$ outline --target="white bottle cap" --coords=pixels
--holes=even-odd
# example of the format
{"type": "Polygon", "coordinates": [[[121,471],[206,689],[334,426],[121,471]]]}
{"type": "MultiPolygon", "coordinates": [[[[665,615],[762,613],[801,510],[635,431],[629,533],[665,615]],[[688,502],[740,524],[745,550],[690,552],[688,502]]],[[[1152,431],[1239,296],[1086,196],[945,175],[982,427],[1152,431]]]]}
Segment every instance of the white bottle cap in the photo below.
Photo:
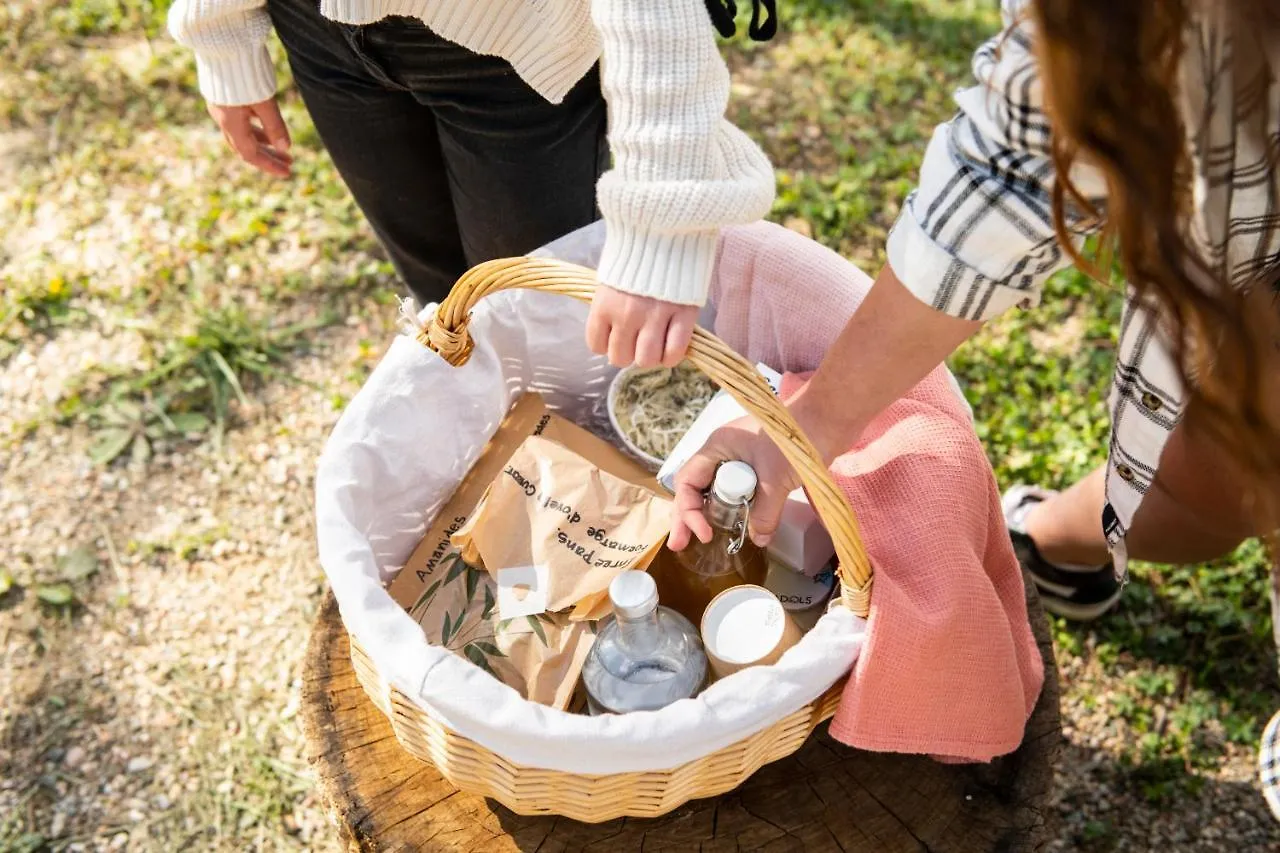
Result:
{"type": "Polygon", "coordinates": [[[765,588],[752,585],[743,585],[729,588],[712,599],[703,614],[701,632],[709,665],[717,677],[723,678],[747,666],[773,664],[802,637],[799,628],[789,616],[776,596],[765,588]]]}
{"type": "Polygon", "coordinates": [[[729,461],[720,466],[716,473],[714,484],[714,495],[724,503],[735,506],[754,498],[758,482],[756,473],[749,465],[741,461],[729,461]]]}
{"type": "Polygon", "coordinates": [[[608,591],[610,599],[616,613],[625,618],[635,619],[645,617],[658,606],[658,597],[656,584],[652,576],[645,571],[627,570],[616,576],[610,584],[608,591]]]}

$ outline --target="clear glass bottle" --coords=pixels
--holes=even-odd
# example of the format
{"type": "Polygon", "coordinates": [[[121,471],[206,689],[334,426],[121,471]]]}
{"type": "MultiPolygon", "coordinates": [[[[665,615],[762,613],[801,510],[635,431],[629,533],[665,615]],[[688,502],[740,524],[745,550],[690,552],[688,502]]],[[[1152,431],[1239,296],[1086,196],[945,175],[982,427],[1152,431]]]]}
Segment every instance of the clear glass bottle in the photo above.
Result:
{"type": "Polygon", "coordinates": [[[696,695],[706,679],[707,662],[697,630],[680,614],[666,607],[659,606],[656,583],[648,573],[641,571],[624,571],[612,581],[608,590],[615,613],[602,621],[595,642],[583,668],[582,677],[591,714],[655,710],[678,700],[696,695]]]}
{"type": "Polygon", "coordinates": [[[660,576],[664,601],[696,625],[700,625],[705,608],[715,596],[729,588],[744,584],[764,585],[768,569],[768,557],[747,536],[750,508],[757,486],[757,475],[750,466],[740,461],[729,461],[720,466],[705,504],[705,512],[713,530],[712,542],[703,544],[695,540],[683,551],[665,553],[660,576]]]}

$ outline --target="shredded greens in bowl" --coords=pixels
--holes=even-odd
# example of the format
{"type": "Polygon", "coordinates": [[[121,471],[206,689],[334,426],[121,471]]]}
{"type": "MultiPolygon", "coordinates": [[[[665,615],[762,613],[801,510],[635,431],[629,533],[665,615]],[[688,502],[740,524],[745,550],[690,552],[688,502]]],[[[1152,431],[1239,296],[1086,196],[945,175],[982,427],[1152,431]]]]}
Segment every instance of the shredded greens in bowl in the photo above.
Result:
{"type": "Polygon", "coordinates": [[[614,402],[614,416],[623,436],[640,451],[660,461],[667,458],[718,390],[714,382],[686,361],[675,368],[652,368],[631,370],[623,377],[614,402]]]}

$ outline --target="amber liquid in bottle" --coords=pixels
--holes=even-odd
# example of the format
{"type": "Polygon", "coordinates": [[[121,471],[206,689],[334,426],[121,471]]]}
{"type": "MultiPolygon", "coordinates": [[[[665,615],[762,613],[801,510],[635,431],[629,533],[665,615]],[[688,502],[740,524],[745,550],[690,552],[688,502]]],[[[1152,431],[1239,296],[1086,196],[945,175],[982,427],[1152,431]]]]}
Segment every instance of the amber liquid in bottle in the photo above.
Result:
{"type": "Polygon", "coordinates": [[[703,611],[715,596],[732,587],[744,584],[764,585],[769,563],[764,553],[744,535],[749,510],[745,500],[735,504],[724,502],[714,489],[707,499],[705,510],[713,530],[713,539],[704,545],[696,540],[681,552],[665,552],[657,579],[660,584],[663,603],[680,613],[700,628],[703,611]]]}

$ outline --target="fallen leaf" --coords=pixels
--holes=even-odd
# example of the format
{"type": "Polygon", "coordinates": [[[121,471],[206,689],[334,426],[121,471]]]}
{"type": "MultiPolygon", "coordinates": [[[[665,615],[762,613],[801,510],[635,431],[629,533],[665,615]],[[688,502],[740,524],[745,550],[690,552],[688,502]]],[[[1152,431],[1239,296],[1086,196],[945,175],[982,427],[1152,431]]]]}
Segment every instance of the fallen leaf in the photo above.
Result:
{"type": "Polygon", "coordinates": [[[89,450],[89,456],[94,463],[100,465],[107,465],[123,453],[132,443],[134,436],[133,430],[124,428],[110,428],[101,431],[97,440],[89,450]]]}
{"type": "Polygon", "coordinates": [[[131,449],[131,458],[134,463],[139,464],[144,464],[151,458],[151,444],[145,435],[141,434],[136,434],[133,439],[131,449]]]}
{"type": "Polygon", "coordinates": [[[208,417],[198,412],[176,413],[170,416],[173,425],[174,431],[182,434],[203,433],[210,427],[211,423],[208,417]]]}
{"type": "Polygon", "coordinates": [[[94,550],[84,546],[80,546],[71,551],[59,561],[59,574],[65,580],[71,582],[80,581],[93,575],[99,569],[99,560],[94,550]]]}
{"type": "Polygon", "coordinates": [[[119,400],[114,403],[114,410],[121,417],[132,423],[141,420],[143,416],[143,410],[141,406],[135,402],[128,400],[119,400]]]}
{"type": "Polygon", "coordinates": [[[35,592],[38,599],[45,603],[56,606],[64,606],[70,604],[74,599],[74,593],[70,585],[66,583],[61,583],[36,587],[35,592]]]}

